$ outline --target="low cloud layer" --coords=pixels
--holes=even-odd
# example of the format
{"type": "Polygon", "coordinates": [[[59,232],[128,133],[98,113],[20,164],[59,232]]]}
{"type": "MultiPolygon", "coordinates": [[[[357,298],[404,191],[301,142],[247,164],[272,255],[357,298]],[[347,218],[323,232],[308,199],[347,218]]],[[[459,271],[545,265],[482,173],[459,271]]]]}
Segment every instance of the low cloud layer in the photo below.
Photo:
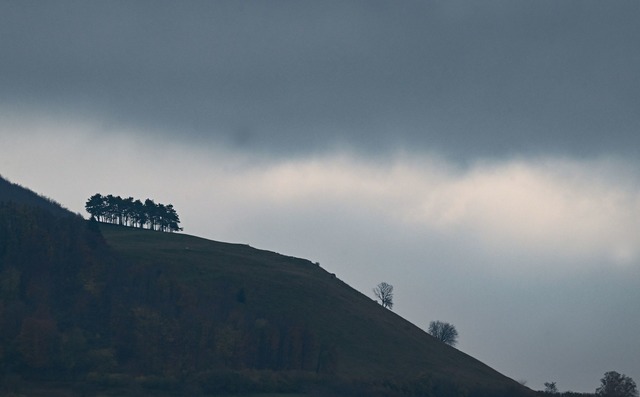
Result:
{"type": "Polygon", "coordinates": [[[612,161],[536,160],[514,160],[501,163],[477,164],[463,171],[443,162],[400,158],[385,164],[360,162],[345,156],[279,163],[234,176],[230,185],[236,188],[238,196],[258,198],[251,206],[270,205],[285,208],[321,207],[326,211],[349,204],[351,213],[360,213],[379,221],[421,228],[448,236],[463,234],[483,251],[504,255],[506,246],[517,254],[508,259],[516,260],[517,256],[560,257],[571,262],[600,260],[619,265],[637,265],[640,242],[640,226],[635,220],[640,218],[640,186],[636,180],[620,177],[624,175],[632,176],[632,169],[612,161]]]}
{"type": "MultiPolygon", "coordinates": [[[[5,126],[3,147],[9,150],[3,156],[3,167],[10,167],[22,163],[26,146],[34,152],[33,156],[59,166],[66,164],[68,173],[84,174],[75,167],[84,160],[97,177],[88,184],[97,185],[106,181],[111,185],[152,187],[167,196],[170,189],[163,188],[163,181],[176,181],[176,195],[204,202],[210,194],[212,207],[232,205],[245,207],[228,213],[267,212],[297,213],[319,211],[339,218],[342,212],[361,218],[362,222],[388,224],[436,233],[446,237],[463,236],[466,242],[491,255],[505,255],[509,250],[505,263],[522,257],[561,258],[569,263],[600,261],[617,266],[638,265],[640,240],[640,182],[635,164],[616,159],[581,160],[557,158],[521,158],[503,161],[484,161],[463,168],[439,158],[401,154],[384,161],[374,161],[345,152],[294,160],[251,159],[239,153],[200,150],[194,157],[185,146],[161,146],[124,138],[88,137],[82,131],[100,129],[84,124],[57,126],[58,143],[53,143],[47,136],[57,129],[54,124],[30,124],[26,119],[24,126],[5,126]],[[131,179],[130,167],[135,171],[136,178],[131,179]],[[12,147],[23,147],[19,153],[12,147]]],[[[19,173],[42,179],[48,179],[34,174],[34,168],[19,173]]],[[[72,210],[83,212],[77,197],[72,210]]]]}
{"type": "Polygon", "coordinates": [[[640,60],[636,47],[640,38],[639,7],[635,1],[619,1],[614,5],[593,1],[491,1],[478,5],[455,1],[408,1],[396,6],[382,1],[269,2],[219,1],[214,3],[196,2],[180,5],[164,1],[105,4],[98,2],[59,1],[50,3],[6,2],[0,5],[0,50],[4,57],[0,67],[0,104],[102,118],[112,125],[152,134],[147,138],[214,144],[285,157],[333,150],[337,145],[368,154],[392,153],[398,149],[435,152],[460,160],[517,154],[589,156],[622,153],[637,157],[639,144],[640,60]]]}

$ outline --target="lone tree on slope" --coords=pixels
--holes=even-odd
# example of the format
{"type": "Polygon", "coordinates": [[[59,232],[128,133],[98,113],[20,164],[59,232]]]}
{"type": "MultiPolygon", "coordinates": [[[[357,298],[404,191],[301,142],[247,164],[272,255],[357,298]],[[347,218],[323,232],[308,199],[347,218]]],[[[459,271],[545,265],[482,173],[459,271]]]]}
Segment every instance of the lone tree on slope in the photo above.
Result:
{"type": "Polygon", "coordinates": [[[393,286],[385,282],[382,282],[376,286],[373,290],[375,296],[379,299],[382,306],[391,310],[393,306],[393,286]]]}
{"type": "Polygon", "coordinates": [[[544,393],[551,394],[557,394],[558,392],[556,382],[545,382],[544,384],[545,388],[544,393]]]}
{"type": "Polygon", "coordinates": [[[638,397],[638,391],[635,383],[632,378],[614,371],[606,372],[601,380],[601,386],[596,389],[596,396],[601,397],[638,397]]]}
{"type": "Polygon", "coordinates": [[[437,339],[451,346],[455,346],[457,343],[458,333],[455,327],[451,324],[446,322],[436,321],[431,321],[428,329],[428,333],[437,339]]]}

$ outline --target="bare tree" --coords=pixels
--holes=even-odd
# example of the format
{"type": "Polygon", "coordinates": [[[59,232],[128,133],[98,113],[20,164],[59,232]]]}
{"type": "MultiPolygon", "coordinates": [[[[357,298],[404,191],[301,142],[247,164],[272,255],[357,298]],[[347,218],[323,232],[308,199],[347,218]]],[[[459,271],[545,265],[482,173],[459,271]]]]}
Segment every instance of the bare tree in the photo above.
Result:
{"type": "Polygon", "coordinates": [[[544,384],[545,388],[544,392],[548,394],[557,394],[558,392],[557,385],[556,387],[556,382],[545,382],[544,384]]]}
{"type": "Polygon", "coordinates": [[[437,339],[449,345],[454,346],[457,344],[458,333],[456,329],[452,324],[444,322],[438,321],[432,321],[429,326],[428,333],[437,339]]]}
{"type": "Polygon", "coordinates": [[[605,373],[603,378],[601,380],[601,386],[596,389],[596,396],[603,397],[638,397],[638,391],[635,383],[632,378],[625,375],[622,375],[614,371],[610,371],[605,373]]]}
{"type": "Polygon", "coordinates": [[[375,296],[379,299],[382,306],[387,308],[391,310],[393,306],[393,286],[385,282],[382,282],[376,286],[373,290],[375,296]]]}

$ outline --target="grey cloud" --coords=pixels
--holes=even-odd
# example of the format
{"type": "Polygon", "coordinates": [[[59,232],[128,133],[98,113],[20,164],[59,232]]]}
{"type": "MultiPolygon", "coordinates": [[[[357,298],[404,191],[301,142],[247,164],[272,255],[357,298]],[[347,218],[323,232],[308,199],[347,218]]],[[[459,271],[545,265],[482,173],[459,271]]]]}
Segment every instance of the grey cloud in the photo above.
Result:
{"type": "Polygon", "coordinates": [[[635,46],[640,38],[639,4],[629,1],[604,4],[594,1],[538,2],[491,1],[476,5],[457,1],[405,2],[397,4],[376,1],[324,2],[275,1],[271,2],[68,2],[6,2],[0,5],[1,101],[74,112],[97,112],[116,124],[139,126],[171,138],[223,143],[275,153],[310,152],[343,144],[365,151],[384,152],[394,148],[428,149],[465,157],[537,152],[555,150],[561,154],[590,155],[611,151],[635,155],[639,146],[640,58],[635,46]]]}

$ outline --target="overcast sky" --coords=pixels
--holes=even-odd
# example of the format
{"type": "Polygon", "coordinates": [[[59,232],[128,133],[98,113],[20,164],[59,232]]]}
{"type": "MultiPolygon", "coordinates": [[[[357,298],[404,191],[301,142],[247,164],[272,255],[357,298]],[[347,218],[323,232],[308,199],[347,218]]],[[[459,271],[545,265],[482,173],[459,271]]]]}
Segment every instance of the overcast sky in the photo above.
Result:
{"type": "Polygon", "coordinates": [[[640,381],[640,115],[640,2],[634,1],[314,1],[0,1],[0,175],[57,200],[73,211],[84,213],[84,201],[96,192],[174,203],[187,233],[217,240],[242,243],[320,262],[322,266],[368,296],[381,280],[395,285],[395,311],[425,330],[432,319],[453,322],[460,334],[459,349],[537,390],[544,382],[556,380],[559,390],[594,391],[605,371],[616,370],[640,381]]]}

